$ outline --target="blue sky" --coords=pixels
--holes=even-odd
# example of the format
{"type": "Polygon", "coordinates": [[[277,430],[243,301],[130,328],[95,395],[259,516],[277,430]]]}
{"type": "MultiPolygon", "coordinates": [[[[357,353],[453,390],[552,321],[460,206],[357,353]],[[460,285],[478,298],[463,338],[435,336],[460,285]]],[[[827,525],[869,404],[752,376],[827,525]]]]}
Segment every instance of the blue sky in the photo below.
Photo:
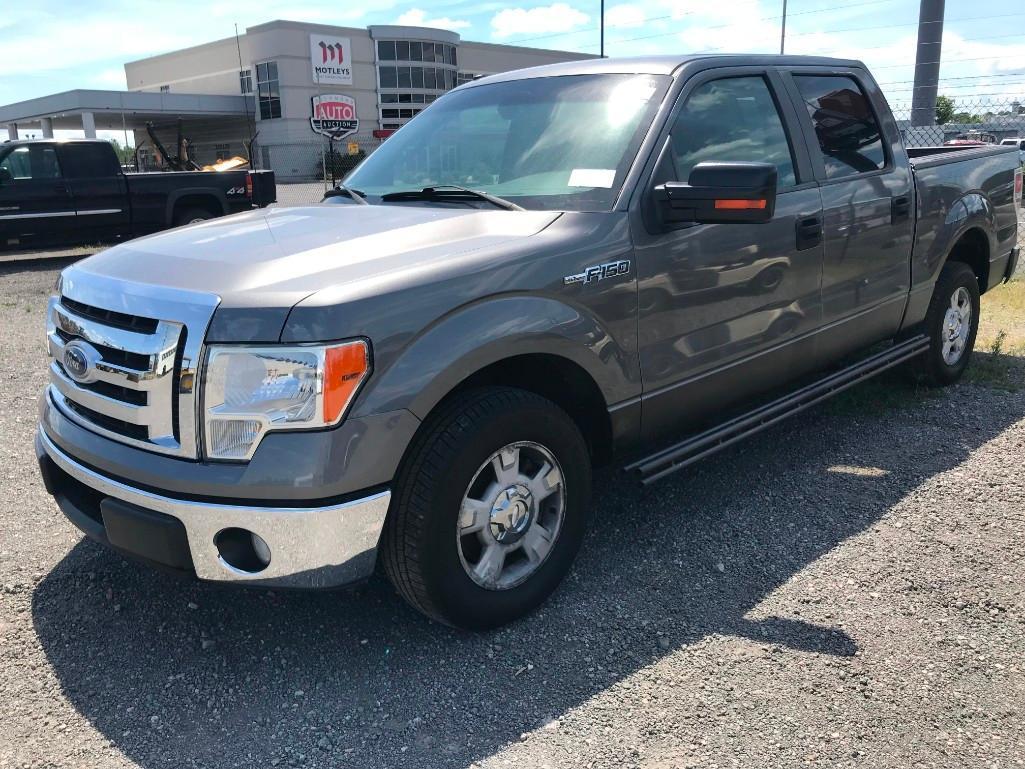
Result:
{"type": "MultiPolygon", "coordinates": [[[[403,23],[450,28],[468,39],[598,53],[599,2],[574,0],[501,2],[485,0],[379,0],[373,3],[343,4],[335,0],[97,0],[36,0],[28,2],[7,1],[0,17],[0,104],[74,88],[125,88],[123,62],[232,35],[236,21],[241,29],[277,18],[354,26],[382,23],[403,23]]],[[[606,53],[610,56],[708,51],[777,52],[782,0],[606,0],[606,53]]],[[[910,100],[919,0],[788,0],[787,52],[857,57],[867,61],[895,107],[910,100]]],[[[941,90],[959,101],[1001,101],[1025,97],[1025,5],[1004,0],[947,0],[941,90]]]]}

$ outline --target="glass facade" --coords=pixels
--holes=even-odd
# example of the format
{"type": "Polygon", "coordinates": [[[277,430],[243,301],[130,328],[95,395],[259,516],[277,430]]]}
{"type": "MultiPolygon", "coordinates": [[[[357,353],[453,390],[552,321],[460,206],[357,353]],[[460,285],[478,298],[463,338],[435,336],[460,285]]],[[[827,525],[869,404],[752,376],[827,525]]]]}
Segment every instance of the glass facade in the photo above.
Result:
{"type": "Polygon", "coordinates": [[[382,128],[389,129],[397,128],[420,112],[425,106],[458,84],[457,65],[458,57],[456,45],[439,42],[400,40],[378,40],[376,44],[377,55],[379,106],[379,116],[382,128]]]}

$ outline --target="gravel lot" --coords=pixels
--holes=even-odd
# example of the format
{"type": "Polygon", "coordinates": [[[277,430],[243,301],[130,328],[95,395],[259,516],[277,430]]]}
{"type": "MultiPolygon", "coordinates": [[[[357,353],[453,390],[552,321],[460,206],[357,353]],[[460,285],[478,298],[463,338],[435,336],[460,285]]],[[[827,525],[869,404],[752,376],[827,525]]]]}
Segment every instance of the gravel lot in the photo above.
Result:
{"type": "Polygon", "coordinates": [[[44,385],[43,306],[57,268],[52,263],[0,265],[0,436],[0,767],[388,767],[750,767],[1011,767],[1025,764],[1025,617],[1022,586],[1025,579],[1025,394],[965,383],[928,399],[909,396],[903,409],[819,409],[644,491],[609,476],[597,483],[595,524],[570,580],[540,613],[491,635],[466,635],[434,625],[407,609],[380,578],[354,591],[310,594],[231,589],[180,581],[137,566],[80,538],[46,495],[38,479],[31,445],[37,399],[44,385]]]}

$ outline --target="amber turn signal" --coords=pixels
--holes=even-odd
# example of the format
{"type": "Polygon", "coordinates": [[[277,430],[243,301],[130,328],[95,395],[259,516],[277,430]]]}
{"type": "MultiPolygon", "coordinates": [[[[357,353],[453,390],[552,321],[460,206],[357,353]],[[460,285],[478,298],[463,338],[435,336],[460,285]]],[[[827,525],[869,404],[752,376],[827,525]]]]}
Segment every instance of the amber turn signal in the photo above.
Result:
{"type": "Polygon", "coordinates": [[[325,350],[325,360],[323,394],[323,409],[325,423],[335,423],[348,406],[359,386],[369,371],[369,351],[366,342],[359,340],[334,347],[330,347],[325,350]]]}
{"type": "Polygon", "coordinates": [[[743,210],[752,210],[750,209],[764,210],[768,202],[764,199],[716,199],[714,205],[714,209],[743,210]]]}

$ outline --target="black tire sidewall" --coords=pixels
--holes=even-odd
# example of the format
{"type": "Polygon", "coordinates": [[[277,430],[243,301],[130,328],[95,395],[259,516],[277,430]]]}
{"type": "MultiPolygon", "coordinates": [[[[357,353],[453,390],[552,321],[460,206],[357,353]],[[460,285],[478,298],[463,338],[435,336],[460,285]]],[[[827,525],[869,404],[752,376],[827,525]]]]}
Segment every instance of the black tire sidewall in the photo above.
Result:
{"type": "Polygon", "coordinates": [[[175,226],[184,226],[195,223],[198,221],[206,221],[214,218],[214,214],[204,209],[194,208],[185,210],[176,217],[174,223],[175,226]]]}
{"type": "Polygon", "coordinates": [[[492,415],[485,421],[463,431],[456,449],[448,459],[449,471],[444,478],[433,479],[431,499],[427,500],[430,519],[422,546],[421,563],[425,586],[445,620],[456,626],[472,629],[485,629],[503,624],[527,613],[544,601],[563,579],[578,551],[586,530],[591,486],[590,461],[585,442],[568,416],[553,404],[538,397],[506,412],[492,415]],[[565,483],[566,507],[563,524],[552,550],[540,568],[523,583],[507,590],[488,590],[476,584],[465,571],[459,556],[456,532],[459,512],[465,491],[481,465],[502,447],[517,441],[533,441],[547,448],[560,464],[565,483]]]}
{"type": "Polygon", "coordinates": [[[926,319],[925,329],[930,338],[930,345],[924,360],[924,373],[930,383],[941,386],[953,383],[961,377],[970,362],[977,334],[981,306],[979,285],[976,276],[969,266],[959,262],[950,262],[944,266],[937,282],[926,319]],[[965,348],[957,362],[951,365],[943,359],[944,325],[945,314],[954,293],[961,287],[966,288],[971,299],[972,311],[969,334],[965,348]]]}

